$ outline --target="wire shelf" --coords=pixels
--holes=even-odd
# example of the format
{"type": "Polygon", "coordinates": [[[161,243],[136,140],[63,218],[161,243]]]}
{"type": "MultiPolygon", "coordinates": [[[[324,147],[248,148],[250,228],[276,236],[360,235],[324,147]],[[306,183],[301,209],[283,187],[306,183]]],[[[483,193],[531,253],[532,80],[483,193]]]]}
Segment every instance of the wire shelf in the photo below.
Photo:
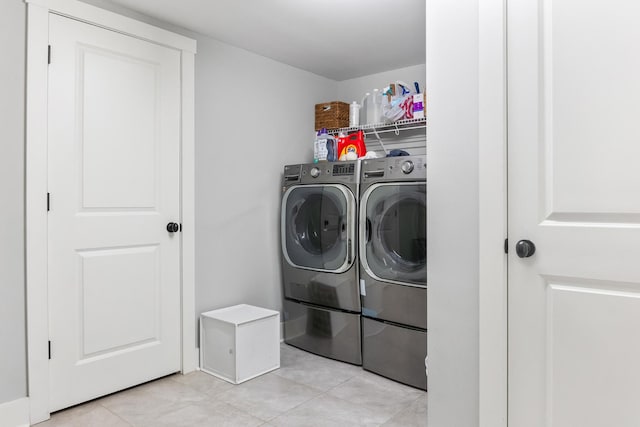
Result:
{"type": "MultiPolygon", "coordinates": [[[[326,130],[330,134],[348,133],[363,130],[365,138],[373,136],[382,150],[372,150],[384,155],[388,154],[391,147],[401,149],[409,149],[417,154],[421,154],[424,149],[426,141],[426,132],[407,132],[406,131],[426,129],[426,117],[419,119],[410,119],[400,120],[393,123],[380,123],[366,124],[355,127],[349,127],[326,130]],[[387,135],[392,132],[395,135],[387,135]],[[401,132],[406,132],[403,136],[401,132]]],[[[368,147],[369,151],[373,148],[368,147]]]]}
{"type": "Polygon", "coordinates": [[[364,131],[365,135],[372,134],[376,135],[382,133],[394,132],[398,136],[402,130],[422,129],[426,128],[426,118],[422,118],[420,119],[410,119],[400,120],[393,123],[378,123],[366,124],[355,127],[348,127],[332,129],[328,129],[327,132],[331,134],[346,133],[362,130],[364,131]]]}

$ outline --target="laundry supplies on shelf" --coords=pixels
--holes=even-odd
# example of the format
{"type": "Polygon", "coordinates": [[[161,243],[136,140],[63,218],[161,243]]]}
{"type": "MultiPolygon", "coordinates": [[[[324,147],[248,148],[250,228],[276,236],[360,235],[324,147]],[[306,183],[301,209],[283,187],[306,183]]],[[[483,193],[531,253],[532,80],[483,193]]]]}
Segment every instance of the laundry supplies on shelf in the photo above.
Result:
{"type": "Polygon", "coordinates": [[[332,135],[327,133],[327,128],[322,128],[318,133],[314,142],[314,162],[325,161],[336,161],[337,159],[338,150],[336,138],[332,135]]]}
{"type": "Polygon", "coordinates": [[[345,133],[341,133],[342,137],[338,136],[338,160],[355,160],[365,155],[366,153],[366,148],[364,140],[364,132],[361,130],[347,135],[345,133]]]}

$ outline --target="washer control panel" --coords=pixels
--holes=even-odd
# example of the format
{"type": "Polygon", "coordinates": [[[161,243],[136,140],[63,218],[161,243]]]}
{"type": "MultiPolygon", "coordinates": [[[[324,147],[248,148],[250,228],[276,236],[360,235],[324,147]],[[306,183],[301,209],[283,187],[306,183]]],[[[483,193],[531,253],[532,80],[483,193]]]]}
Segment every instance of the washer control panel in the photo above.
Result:
{"type": "Polygon", "coordinates": [[[303,184],[317,184],[332,183],[355,184],[359,181],[360,171],[360,161],[347,161],[345,162],[322,162],[285,166],[284,181],[284,185],[303,184]]]}
{"type": "Polygon", "coordinates": [[[348,163],[334,163],[332,166],[332,176],[351,176],[355,175],[355,163],[352,162],[348,163]]]}

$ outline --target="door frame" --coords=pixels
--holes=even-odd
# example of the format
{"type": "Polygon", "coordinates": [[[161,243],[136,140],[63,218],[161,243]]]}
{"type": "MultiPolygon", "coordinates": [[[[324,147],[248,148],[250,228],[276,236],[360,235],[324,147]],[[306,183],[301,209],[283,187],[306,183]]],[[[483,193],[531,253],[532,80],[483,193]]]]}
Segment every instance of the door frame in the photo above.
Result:
{"type": "Polygon", "coordinates": [[[76,0],[24,0],[27,4],[26,138],[25,211],[27,330],[28,388],[31,424],[50,418],[49,400],[48,328],[47,231],[47,178],[48,172],[47,139],[48,106],[48,75],[49,15],[56,14],[179,50],[181,55],[181,99],[180,220],[184,230],[180,233],[181,317],[181,372],[185,374],[196,369],[197,363],[196,343],[194,242],[195,238],[194,205],[195,186],[194,171],[195,156],[194,151],[195,135],[194,131],[195,65],[196,41],[188,38],[76,0]]]}
{"type": "MultiPolygon", "coordinates": [[[[502,247],[507,236],[507,32],[506,21],[508,0],[466,0],[457,2],[437,1],[427,2],[425,13],[427,24],[426,60],[427,64],[427,107],[430,111],[427,132],[428,156],[437,162],[436,155],[448,165],[459,156],[466,161],[470,155],[477,166],[477,212],[453,216],[443,226],[452,229],[460,218],[471,218],[477,231],[477,245],[468,249],[477,257],[478,267],[463,265],[464,277],[478,277],[470,292],[468,284],[461,284],[455,291],[437,292],[437,298],[428,297],[428,310],[441,303],[453,311],[450,316],[466,323],[465,328],[477,341],[457,345],[455,336],[443,337],[446,333],[462,329],[461,323],[445,324],[447,320],[430,317],[431,330],[437,330],[438,342],[443,348],[435,356],[454,355],[454,360],[434,359],[429,355],[428,369],[442,371],[433,376],[438,388],[430,380],[429,406],[435,402],[443,408],[428,408],[429,422],[455,424],[455,420],[465,420],[466,425],[484,427],[506,427],[508,410],[508,366],[507,257],[502,247]],[[445,42],[447,51],[461,51],[474,57],[464,64],[474,64],[463,72],[470,78],[459,85],[453,79],[460,74],[458,53],[451,56],[452,60],[437,63],[443,56],[443,50],[433,48],[435,42],[445,42]],[[448,139],[436,140],[446,134],[446,125],[462,119],[478,121],[474,130],[466,123],[462,131],[452,131],[452,147],[447,147],[448,139]],[[467,390],[478,379],[477,389],[464,393],[462,402],[455,390],[467,390]],[[458,153],[458,147],[477,147],[477,152],[458,153]],[[468,313],[467,304],[477,304],[479,314],[468,313]],[[442,88],[448,89],[456,87],[455,93],[444,93],[442,88]],[[445,101],[448,94],[460,105],[445,101]],[[469,349],[470,353],[460,353],[461,349],[469,349]],[[439,298],[456,298],[447,302],[439,298]],[[454,139],[465,137],[465,142],[454,139]]],[[[441,220],[447,207],[434,208],[429,195],[435,193],[440,197],[443,188],[448,188],[447,182],[441,179],[457,178],[454,174],[440,170],[427,177],[427,202],[441,220]]],[[[459,265],[457,247],[468,243],[456,233],[443,258],[451,265],[459,265]]],[[[443,275],[443,269],[438,267],[438,274],[443,275]]],[[[461,177],[468,184],[469,176],[461,177]]]]}
{"type": "Polygon", "coordinates": [[[508,143],[507,120],[507,0],[482,0],[478,6],[478,21],[478,184],[479,232],[478,241],[479,271],[478,294],[479,316],[478,322],[479,364],[479,383],[478,398],[480,427],[507,427],[508,420],[508,259],[503,247],[508,236],[507,175],[507,149],[508,143]]]}

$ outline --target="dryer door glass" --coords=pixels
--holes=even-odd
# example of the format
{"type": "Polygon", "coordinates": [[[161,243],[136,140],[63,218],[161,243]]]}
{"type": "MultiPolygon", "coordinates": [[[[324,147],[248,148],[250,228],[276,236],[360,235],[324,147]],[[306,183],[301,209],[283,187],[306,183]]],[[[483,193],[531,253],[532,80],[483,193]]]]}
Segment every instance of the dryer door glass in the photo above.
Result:
{"type": "Polygon", "coordinates": [[[353,206],[355,200],[347,188],[339,185],[304,185],[291,188],[285,195],[283,199],[283,226],[282,234],[283,252],[288,262],[293,266],[298,267],[330,271],[342,271],[352,263],[351,248],[352,236],[354,232],[355,212],[353,206]]]}
{"type": "Polygon", "coordinates": [[[411,184],[378,184],[371,187],[365,193],[362,201],[364,205],[361,214],[361,240],[365,250],[361,257],[363,265],[370,275],[381,280],[421,285],[426,285],[426,183],[421,183],[411,184]]]}

